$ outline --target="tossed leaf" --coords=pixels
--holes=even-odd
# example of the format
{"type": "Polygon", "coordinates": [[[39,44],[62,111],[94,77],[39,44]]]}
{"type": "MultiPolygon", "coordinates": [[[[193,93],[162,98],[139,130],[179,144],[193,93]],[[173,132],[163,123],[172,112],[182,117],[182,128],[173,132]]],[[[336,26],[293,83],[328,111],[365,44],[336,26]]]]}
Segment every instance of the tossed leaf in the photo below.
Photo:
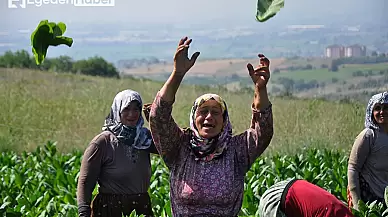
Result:
{"type": "Polygon", "coordinates": [[[35,31],[31,34],[31,38],[32,50],[37,65],[40,65],[44,60],[46,56],[48,47],[51,46],[57,46],[62,44],[71,47],[74,39],[68,37],[62,36],[66,30],[66,26],[64,23],[60,22],[57,24],[53,22],[48,22],[48,20],[42,20],[39,24],[35,31]]]}
{"type": "Polygon", "coordinates": [[[284,7],[284,0],[258,0],[257,5],[257,7],[256,20],[260,22],[264,22],[276,15],[276,13],[280,11],[280,9],[284,7]]]}

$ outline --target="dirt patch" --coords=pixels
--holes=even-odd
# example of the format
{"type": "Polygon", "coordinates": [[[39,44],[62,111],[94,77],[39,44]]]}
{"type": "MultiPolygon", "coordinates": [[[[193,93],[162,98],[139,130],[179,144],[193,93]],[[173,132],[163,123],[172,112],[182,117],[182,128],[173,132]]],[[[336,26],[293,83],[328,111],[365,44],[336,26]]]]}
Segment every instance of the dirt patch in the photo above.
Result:
{"type": "MultiPolygon", "coordinates": [[[[198,61],[195,65],[190,71],[190,74],[215,75],[229,75],[233,74],[242,75],[246,75],[247,73],[246,64],[249,63],[253,64],[254,66],[258,64],[258,58],[253,59],[234,59],[212,60],[208,60],[198,61]]],[[[170,64],[159,64],[151,65],[147,67],[142,67],[130,69],[124,69],[122,70],[124,74],[141,75],[147,75],[168,73],[172,71],[173,66],[171,62],[170,64]]],[[[271,70],[282,64],[286,60],[282,58],[277,59],[271,59],[271,70]]]]}

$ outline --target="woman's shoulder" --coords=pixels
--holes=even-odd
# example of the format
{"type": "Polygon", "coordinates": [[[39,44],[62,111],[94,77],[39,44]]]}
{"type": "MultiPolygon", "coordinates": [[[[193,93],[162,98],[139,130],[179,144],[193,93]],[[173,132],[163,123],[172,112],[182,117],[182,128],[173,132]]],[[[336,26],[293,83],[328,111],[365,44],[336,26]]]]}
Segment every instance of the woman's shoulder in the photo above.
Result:
{"type": "Polygon", "coordinates": [[[101,147],[116,141],[117,139],[115,135],[112,132],[108,131],[103,131],[98,134],[91,140],[91,144],[94,144],[101,147]]]}
{"type": "Polygon", "coordinates": [[[354,146],[359,146],[363,144],[367,144],[371,145],[375,142],[376,134],[375,130],[374,130],[370,128],[365,128],[356,136],[354,146]]]}
{"type": "Polygon", "coordinates": [[[370,128],[364,128],[357,136],[357,138],[367,138],[374,137],[375,135],[375,130],[374,130],[370,128]]]}

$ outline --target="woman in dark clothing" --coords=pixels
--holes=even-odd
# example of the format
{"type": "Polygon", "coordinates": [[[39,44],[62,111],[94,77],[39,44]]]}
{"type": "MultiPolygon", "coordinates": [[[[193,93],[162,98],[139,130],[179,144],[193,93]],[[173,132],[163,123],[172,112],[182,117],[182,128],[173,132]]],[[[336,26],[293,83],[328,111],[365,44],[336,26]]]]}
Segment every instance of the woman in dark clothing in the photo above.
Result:
{"type": "MultiPolygon", "coordinates": [[[[142,108],[142,100],[140,94],[131,90],[124,90],[116,95],[112,104],[110,114],[107,116],[101,133],[94,138],[86,149],[82,160],[77,190],[77,197],[79,216],[84,217],[120,217],[123,215],[128,215],[134,210],[139,214],[143,214],[146,216],[153,216],[152,212],[151,201],[147,191],[150,185],[151,172],[150,153],[158,153],[155,147],[149,130],[143,127],[144,120],[141,114],[142,108]],[[98,195],[91,201],[93,191],[97,182],[99,185],[98,195]]],[[[145,114],[148,119],[147,114],[145,110],[145,114]]]]}

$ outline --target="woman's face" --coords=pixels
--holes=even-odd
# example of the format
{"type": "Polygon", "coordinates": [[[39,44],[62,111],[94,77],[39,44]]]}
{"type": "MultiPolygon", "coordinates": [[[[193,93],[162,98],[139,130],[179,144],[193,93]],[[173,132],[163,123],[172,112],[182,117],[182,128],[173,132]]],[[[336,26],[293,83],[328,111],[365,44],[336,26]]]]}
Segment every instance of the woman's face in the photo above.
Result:
{"type": "Polygon", "coordinates": [[[136,126],[139,118],[140,118],[141,112],[140,105],[138,101],[133,101],[125,108],[124,108],[120,115],[121,122],[125,125],[127,126],[134,127],[136,126]]]}
{"type": "Polygon", "coordinates": [[[381,125],[385,125],[388,124],[388,104],[376,104],[374,107],[373,112],[373,116],[377,124],[381,125]]]}
{"type": "Polygon", "coordinates": [[[197,109],[195,117],[195,125],[197,128],[199,135],[203,137],[204,138],[209,139],[214,137],[221,133],[223,126],[223,115],[222,110],[220,105],[217,101],[213,100],[209,100],[205,102],[198,108],[197,109]]]}

